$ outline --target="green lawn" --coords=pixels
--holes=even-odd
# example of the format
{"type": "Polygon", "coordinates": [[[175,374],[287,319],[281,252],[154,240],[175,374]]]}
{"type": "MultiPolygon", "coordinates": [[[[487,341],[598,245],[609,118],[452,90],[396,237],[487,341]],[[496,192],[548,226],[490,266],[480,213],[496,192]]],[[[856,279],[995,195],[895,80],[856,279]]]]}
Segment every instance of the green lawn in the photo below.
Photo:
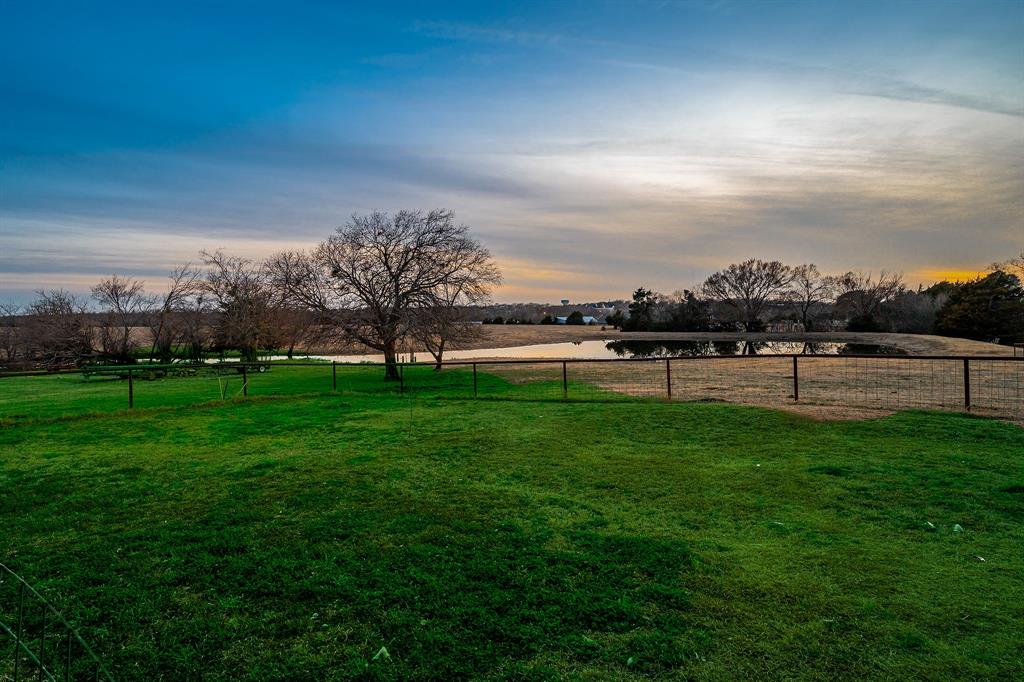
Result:
{"type": "MultiPolygon", "coordinates": [[[[185,407],[195,397],[183,391],[180,406],[87,418],[54,419],[73,408],[19,410],[15,384],[0,383],[0,492],[0,561],[14,568],[73,619],[119,680],[555,678],[850,678],[1009,679],[1024,674],[1024,430],[1013,425],[953,414],[908,413],[864,422],[817,422],[778,412],[730,405],[446,399],[358,393],[253,400],[185,407]]],[[[329,370],[309,369],[309,391],[329,388],[329,370]]],[[[102,410],[102,391],[78,405],[102,410]]],[[[465,383],[465,374],[436,380],[465,383]]]]}

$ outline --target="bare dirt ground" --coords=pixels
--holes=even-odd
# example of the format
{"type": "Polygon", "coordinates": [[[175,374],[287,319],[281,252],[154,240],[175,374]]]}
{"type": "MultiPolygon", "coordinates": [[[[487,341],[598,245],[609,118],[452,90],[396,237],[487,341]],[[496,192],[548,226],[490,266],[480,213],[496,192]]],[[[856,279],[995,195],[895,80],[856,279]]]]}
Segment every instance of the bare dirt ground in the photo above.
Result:
{"type": "Polygon", "coordinates": [[[691,332],[622,332],[609,328],[603,331],[600,326],[516,325],[484,325],[482,339],[470,347],[475,349],[508,347],[540,344],[604,339],[617,340],[680,340],[707,341],[778,341],[854,343],[893,346],[914,355],[1013,355],[1010,347],[973,340],[926,335],[848,332],[794,333],[758,333],[754,334],[691,332]]]}

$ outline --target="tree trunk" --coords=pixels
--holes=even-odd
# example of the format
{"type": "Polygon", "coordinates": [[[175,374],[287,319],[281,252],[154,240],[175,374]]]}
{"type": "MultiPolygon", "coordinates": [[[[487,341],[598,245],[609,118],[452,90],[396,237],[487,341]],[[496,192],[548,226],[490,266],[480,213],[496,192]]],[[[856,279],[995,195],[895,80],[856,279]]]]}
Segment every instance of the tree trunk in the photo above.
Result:
{"type": "Polygon", "coordinates": [[[435,365],[434,370],[440,372],[442,369],[442,365],[444,349],[444,341],[441,341],[438,346],[436,353],[432,352],[435,361],[435,365]]]}
{"type": "Polygon", "coordinates": [[[397,363],[397,354],[395,341],[386,343],[383,351],[385,364],[385,381],[395,381],[399,380],[399,369],[397,363]]]}

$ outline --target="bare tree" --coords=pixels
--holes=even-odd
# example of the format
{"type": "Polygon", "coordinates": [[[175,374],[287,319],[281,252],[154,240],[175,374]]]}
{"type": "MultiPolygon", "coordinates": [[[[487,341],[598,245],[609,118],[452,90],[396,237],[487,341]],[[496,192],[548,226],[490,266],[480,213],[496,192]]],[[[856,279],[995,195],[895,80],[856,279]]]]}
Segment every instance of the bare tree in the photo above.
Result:
{"type": "Polygon", "coordinates": [[[311,345],[327,341],[330,337],[331,321],[325,318],[325,311],[329,297],[326,279],[307,255],[296,251],[286,251],[275,254],[262,264],[272,298],[273,310],[273,337],[276,345],[285,350],[288,358],[292,357],[296,349],[301,345],[309,349],[311,345]],[[300,286],[321,288],[313,291],[295,291],[300,286]]]}
{"type": "Polygon", "coordinates": [[[78,363],[92,353],[92,339],[84,305],[76,296],[64,290],[47,290],[37,292],[38,298],[28,306],[28,315],[25,328],[28,356],[48,367],[59,367],[78,363]]]}
{"type": "Polygon", "coordinates": [[[813,317],[812,312],[816,306],[831,301],[838,285],[836,278],[822,275],[814,264],[805,264],[794,267],[791,272],[792,278],[790,285],[784,295],[794,305],[803,325],[804,331],[812,331],[813,323],[813,317]]]}
{"type": "Polygon", "coordinates": [[[993,263],[990,267],[991,270],[1001,270],[1015,276],[1024,283],[1024,249],[1019,255],[1003,261],[993,263]]]}
{"type": "Polygon", "coordinates": [[[130,360],[132,351],[137,345],[137,339],[133,333],[133,328],[141,324],[145,314],[155,300],[145,293],[143,282],[114,275],[101,281],[91,289],[92,296],[103,308],[104,316],[99,331],[100,350],[104,356],[124,361],[130,360]]]}
{"type": "Polygon", "coordinates": [[[19,323],[19,316],[22,311],[19,305],[11,303],[0,304],[0,360],[8,364],[18,361],[24,342],[24,336],[22,327],[19,323]]]}
{"type": "Polygon", "coordinates": [[[464,309],[445,305],[438,305],[427,308],[420,308],[415,311],[415,320],[410,332],[413,339],[432,356],[435,364],[435,370],[441,371],[445,351],[462,349],[483,337],[482,326],[471,324],[464,309]]]}
{"type": "Polygon", "coordinates": [[[789,285],[793,277],[791,268],[778,261],[762,261],[758,259],[751,259],[738,264],[733,264],[707,278],[703,286],[705,296],[722,303],[735,310],[748,331],[759,331],[763,325],[761,314],[768,302],[789,285]]]}
{"type": "Polygon", "coordinates": [[[259,349],[269,336],[271,295],[262,266],[247,259],[227,255],[219,250],[215,252],[201,252],[201,256],[208,269],[202,286],[208,294],[216,312],[215,331],[217,344],[239,350],[243,359],[250,362],[256,360],[259,349]]]}
{"type": "Polygon", "coordinates": [[[453,211],[438,209],[425,213],[421,211],[401,211],[392,215],[378,211],[365,216],[356,215],[309,256],[299,254],[279,278],[288,289],[289,299],[323,312],[352,340],[384,353],[387,379],[398,379],[397,354],[399,345],[404,338],[411,337],[416,325],[416,310],[450,307],[452,291],[465,300],[484,300],[501,277],[487,250],[469,236],[467,226],[455,223],[453,211]]]}
{"type": "MultiPolygon", "coordinates": [[[[171,362],[175,345],[184,334],[185,325],[183,319],[200,291],[202,273],[189,264],[173,269],[170,275],[167,291],[156,302],[152,314],[147,317],[152,340],[150,359],[157,357],[163,363],[171,362]]],[[[202,310],[202,301],[200,297],[199,306],[202,310]]]]}
{"type": "Polygon", "coordinates": [[[876,279],[869,273],[859,273],[850,271],[840,276],[837,281],[839,295],[836,302],[837,308],[848,316],[850,320],[848,327],[854,330],[869,331],[877,329],[879,316],[883,304],[893,300],[906,290],[901,273],[889,273],[883,270],[876,279]]]}

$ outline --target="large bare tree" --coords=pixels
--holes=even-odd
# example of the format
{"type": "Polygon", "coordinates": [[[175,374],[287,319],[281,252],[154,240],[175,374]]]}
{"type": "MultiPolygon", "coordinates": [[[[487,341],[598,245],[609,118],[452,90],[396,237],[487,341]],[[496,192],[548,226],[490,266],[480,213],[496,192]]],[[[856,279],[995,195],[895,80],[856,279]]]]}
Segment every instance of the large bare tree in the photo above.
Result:
{"type": "Polygon", "coordinates": [[[97,283],[91,290],[92,297],[101,307],[104,314],[99,330],[100,350],[104,356],[122,361],[130,361],[131,352],[138,344],[137,337],[132,330],[143,323],[146,314],[154,303],[154,299],[146,294],[143,282],[121,277],[116,274],[97,283]]]}
{"type": "Polygon", "coordinates": [[[870,273],[855,272],[851,271],[839,276],[837,282],[837,308],[849,317],[851,326],[857,330],[870,331],[878,327],[878,321],[882,306],[896,298],[906,290],[901,273],[881,272],[877,279],[870,273]]]}
{"type": "Polygon", "coordinates": [[[767,303],[788,286],[793,279],[792,269],[778,261],[764,261],[757,259],[751,259],[738,264],[733,264],[707,278],[703,286],[705,296],[734,309],[748,331],[759,331],[763,325],[761,314],[767,303]]]}
{"type": "Polygon", "coordinates": [[[215,314],[214,331],[217,344],[223,347],[238,349],[243,360],[252,362],[257,359],[259,349],[271,335],[269,328],[271,322],[272,296],[262,264],[244,258],[228,255],[219,250],[215,252],[201,252],[202,261],[207,268],[202,286],[213,305],[215,314]]]}
{"type": "Polygon", "coordinates": [[[791,274],[792,278],[789,286],[784,295],[796,309],[805,331],[813,331],[813,317],[812,312],[816,306],[831,301],[838,285],[836,278],[821,274],[816,265],[812,264],[804,264],[792,268],[791,274]]]}
{"type": "Polygon", "coordinates": [[[392,215],[382,212],[353,216],[350,221],[308,255],[291,254],[273,278],[276,284],[286,288],[289,299],[322,312],[351,339],[384,354],[387,379],[398,378],[397,353],[402,339],[414,337],[418,311],[452,307],[460,300],[483,301],[501,277],[488,251],[470,236],[467,226],[456,223],[453,211],[443,209],[428,211],[400,211],[392,215]]]}

